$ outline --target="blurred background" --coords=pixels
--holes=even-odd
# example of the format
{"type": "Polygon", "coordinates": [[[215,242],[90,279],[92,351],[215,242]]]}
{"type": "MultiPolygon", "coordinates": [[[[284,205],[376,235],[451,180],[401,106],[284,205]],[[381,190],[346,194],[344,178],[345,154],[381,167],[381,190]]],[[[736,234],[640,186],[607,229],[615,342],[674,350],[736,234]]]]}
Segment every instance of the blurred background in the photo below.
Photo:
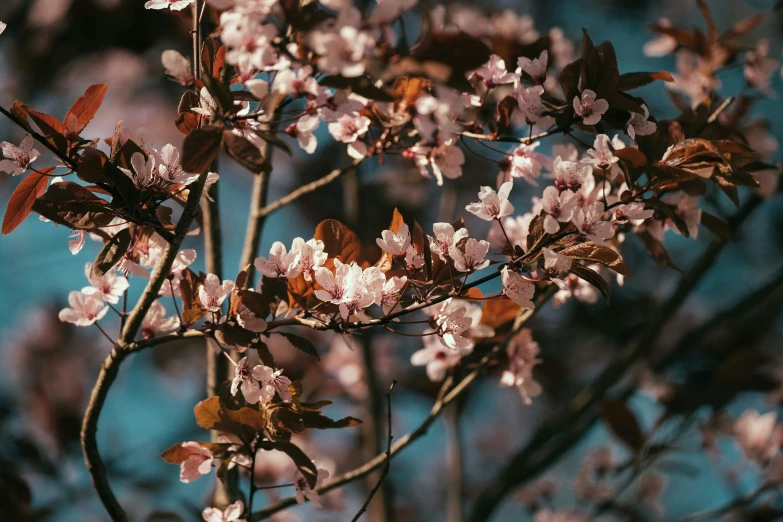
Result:
{"type": "MultiPolygon", "coordinates": [[[[84,466],[78,438],[81,417],[98,368],[110,346],[97,330],[72,328],[56,319],[69,291],[85,287],[84,264],[93,259],[100,245],[90,240],[81,255],[70,255],[67,231],[32,217],[0,244],[0,504],[27,516],[5,520],[106,521],[84,466]]],[[[458,475],[454,440],[462,447],[462,503],[467,515],[478,492],[488,485],[545,416],[591,380],[674,289],[682,274],[655,264],[632,237],[621,248],[634,277],[621,288],[613,285],[612,303],[549,305],[531,324],[543,361],[535,373],[545,392],[526,407],[515,389],[500,388],[498,371],[479,381],[455,408],[432,426],[428,435],[394,459],[384,494],[370,514],[376,520],[446,520],[447,491],[458,475]]],[[[62,117],[70,103],[92,83],[109,83],[109,94],[86,136],[109,137],[119,119],[125,129],[146,128],[154,145],[181,144],[182,137],[173,124],[181,88],[165,78],[159,55],[167,48],[189,54],[189,31],[176,13],[145,11],[143,0],[2,0],[0,17],[9,27],[0,37],[0,103],[7,107],[17,98],[38,110],[62,117]]],[[[182,342],[136,354],[124,366],[102,414],[98,439],[114,488],[133,521],[174,511],[187,520],[197,520],[212,491],[214,476],[182,485],[177,468],[162,461],[160,453],[174,443],[207,437],[195,424],[191,408],[205,396],[204,344],[182,342]]],[[[464,217],[472,236],[483,237],[488,226],[460,209],[475,199],[479,185],[494,185],[497,168],[469,154],[463,177],[440,188],[405,161],[365,162],[357,173],[307,196],[267,219],[260,253],[265,254],[275,239],[288,244],[297,236],[310,238],[318,221],[331,217],[347,223],[371,248],[396,208],[431,231],[431,223],[464,217]]],[[[703,23],[694,0],[523,0],[511,2],[477,2],[473,5],[489,12],[507,9],[531,16],[535,30],[544,33],[557,26],[579,46],[583,26],[595,41],[612,40],[621,71],[675,70],[674,57],[648,58],[641,49],[653,36],[646,28],[663,16],[685,26],[703,23]]],[[[684,334],[768,281],[780,271],[783,251],[783,206],[772,197],[753,213],[658,339],[657,351],[674,345],[684,334]]],[[[686,513],[721,505],[740,492],[752,491],[760,478],[731,444],[723,445],[720,458],[700,450],[701,440],[695,435],[680,441],[683,450],[671,457],[662,520],[675,520],[686,513]]],[[[337,399],[329,414],[370,419],[368,391],[362,383],[366,365],[361,350],[351,351],[331,335],[312,336],[325,360],[321,366],[287,346],[271,346],[287,375],[302,377],[308,397],[337,399]]],[[[749,313],[724,316],[722,335],[696,339],[691,355],[674,366],[675,378],[699,387],[692,374],[703,376],[737,351],[762,352],[772,364],[781,354],[780,294],[747,305],[749,313]]],[[[428,413],[438,386],[408,362],[421,341],[379,332],[359,340],[372,346],[381,394],[394,378],[400,382],[392,397],[395,437],[415,429],[428,413]]],[[[226,278],[235,277],[245,230],[252,174],[223,157],[219,169],[226,278]]],[[[304,446],[332,474],[348,471],[376,453],[370,421],[360,428],[308,434],[304,446]]],[[[270,201],[339,165],[343,146],[333,143],[322,124],[317,154],[274,157],[270,201]]],[[[559,485],[553,506],[575,507],[571,482],[585,454],[608,443],[623,454],[604,425],[596,423],[544,475],[559,485]]],[[[326,496],[327,509],[315,512],[310,505],[289,510],[277,520],[349,520],[373,484],[360,481],[326,496]]],[[[773,6],[768,0],[713,0],[709,2],[719,28],[773,6]]],[[[704,228],[697,241],[667,234],[666,245],[676,265],[686,270],[712,240],[704,228]]],[[[783,109],[778,95],[756,102],[753,114],[770,121],[770,162],[779,161],[776,139],[783,137],[783,109]]],[[[781,58],[783,19],[777,12],[747,37],[750,47],[761,35],[770,39],[770,57],[781,58]]],[[[639,90],[657,119],[679,115],[659,83],[639,90]]],[[[646,428],[661,409],[650,388],[631,395],[630,404],[646,428]]],[[[255,471],[271,483],[291,482],[286,460],[269,454],[255,471]]],[[[775,408],[758,390],[731,398],[730,411],[775,408]]],[[[492,520],[527,520],[528,512],[518,495],[509,495],[492,520]]],[[[728,97],[744,88],[741,66],[722,74],[720,92],[728,97]]],[[[518,213],[526,212],[537,189],[518,181],[512,196],[518,213]]],[[[726,197],[713,193],[706,204],[714,215],[729,216],[737,210],[726,197]]],[[[18,143],[24,135],[6,120],[0,122],[0,138],[18,143]]],[[[0,176],[0,200],[6,201],[20,178],[0,176]]],[[[557,139],[544,142],[538,151],[548,155],[557,139]]],[[[132,281],[131,298],[141,293],[142,282],[132,281]]],[[[201,249],[200,239],[189,238],[184,247],[201,249]]],[[[772,87],[780,93],[781,77],[775,72],[772,87]]],[[[110,319],[104,325],[112,335],[119,326],[110,319]]],[[[260,492],[257,507],[273,498],[260,492]]],[[[408,22],[419,25],[415,11],[408,22]]],[[[193,268],[203,270],[203,258],[193,268]]]]}

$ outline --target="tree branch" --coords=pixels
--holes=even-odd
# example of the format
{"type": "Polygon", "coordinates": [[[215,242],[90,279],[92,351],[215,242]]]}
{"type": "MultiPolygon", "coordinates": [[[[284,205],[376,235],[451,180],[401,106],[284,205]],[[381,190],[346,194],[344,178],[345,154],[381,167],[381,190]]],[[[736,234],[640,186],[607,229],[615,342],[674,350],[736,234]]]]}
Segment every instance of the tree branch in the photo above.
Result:
{"type": "Polygon", "coordinates": [[[367,509],[374,496],[379,490],[390,470],[391,460],[391,450],[393,437],[392,432],[391,396],[391,394],[397,381],[393,381],[386,395],[387,407],[387,422],[388,430],[386,456],[383,468],[379,478],[375,486],[371,491],[367,499],[351,522],[357,522],[361,516],[367,509]]]}
{"type": "MultiPolygon", "coordinates": [[[[480,494],[475,504],[471,521],[476,522],[486,522],[503,498],[513,489],[532,479],[554,462],[584,434],[598,417],[593,408],[639,358],[648,353],[662,328],[676,312],[695,288],[712,265],[726,243],[715,239],[683,278],[675,292],[661,307],[652,321],[648,322],[636,338],[626,345],[611,364],[605,368],[597,378],[569,401],[565,409],[554,413],[545,420],[525,447],[514,456],[501,472],[493,483],[480,494]]],[[[732,230],[736,230],[763,200],[753,195],[728,222],[732,230]]]]}
{"type": "MultiPolygon", "coordinates": [[[[438,417],[445,407],[459,397],[480,375],[488,366],[491,361],[502,351],[517,332],[540,310],[542,306],[552,298],[559,288],[551,283],[536,301],[535,309],[523,309],[517,317],[512,328],[503,341],[492,348],[484,355],[475,368],[451,389],[452,377],[448,377],[441,387],[437,398],[429,414],[416,429],[400,438],[391,448],[392,457],[426,434],[429,428],[438,417]]],[[[382,453],[358,468],[330,480],[325,481],[321,487],[317,489],[318,494],[322,494],[359,479],[384,465],[387,459],[386,453],[382,453]]],[[[296,503],[296,497],[289,497],[280,500],[268,506],[250,517],[251,522],[262,520],[296,503]]]]}
{"type": "MultiPolygon", "coordinates": [[[[247,268],[247,276],[244,289],[253,287],[255,268],[253,263],[258,251],[262,236],[263,228],[267,214],[262,213],[267,201],[270,172],[262,172],[255,174],[253,184],[251,196],[250,211],[243,249],[240,260],[240,270],[247,268]]],[[[261,152],[262,157],[271,162],[271,153],[272,149],[269,143],[265,142],[261,152]]]]}
{"type": "Polygon", "coordinates": [[[22,121],[4,107],[0,106],[0,112],[10,119],[18,126],[27,132],[38,142],[45,147],[66,164],[70,168],[75,171],[77,167],[77,164],[63,152],[58,149],[53,145],[43,136],[31,129],[29,125],[22,121]]]}
{"type": "Polygon", "coordinates": [[[361,163],[366,158],[362,158],[353,161],[349,166],[343,168],[335,169],[325,176],[308,184],[302,186],[283,197],[259,210],[258,215],[262,218],[295,201],[301,197],[314,191],[321,187],[329,184],[353,169],[361,163]]]}

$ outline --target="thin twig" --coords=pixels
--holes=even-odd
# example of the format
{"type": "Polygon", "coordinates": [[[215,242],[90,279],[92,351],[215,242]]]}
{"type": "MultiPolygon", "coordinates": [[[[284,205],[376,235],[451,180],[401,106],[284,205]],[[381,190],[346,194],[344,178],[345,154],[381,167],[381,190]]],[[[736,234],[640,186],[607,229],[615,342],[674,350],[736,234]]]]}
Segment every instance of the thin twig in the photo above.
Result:
{"type": "Polygon", "coordinates": [[[258,217],[265,217],[283,207],[288,205],[301,197],[314,191],[334,181],[359,165],[364,158],[353,160],[352,164],[344,168],[335,169],[325,176],[298,188],[287,195],[270,204],[259,210],[258,217]]]}
{"type": "Polygon", "coordinates": [[[392,421],[391,398],[391,394],[397,382],[393,380],[391,385],[386,395],[387,403],[387,417],[388,431],[386,455],[385,462],[378,481],[375,486],[370,492],[368,497],[360,509],[351,522],[357,522],[363,513],[365,513],[374,495],[380,490],[381,486],[389,473],[391,464],[392,434],[392,421]]]}
{"type": "MultiPolygon", "coordinates": [[[[444,382],[429,414],[416,429],[400,438],[392,446],[390,455],[393,457],[427,433],[430,427],[442,412],[444,407],[448,405],[460,396],[475,381],[506,346],[513,337],[554,295],[559,288],[551,283],[536,301],[534,309],[523,309],[517,317],[511,330],[503,341],[492,348],[485,354],[473,370],[452,388],[453,378],[448,376],[444,382]]],[[[324,482],[316,491],[322,494],[364,477],[370,473],[383,466],[387,459],[386,453],[382,453],[366,463],[344,474],[324,482]]],[[[296,497],[290,497],[280,500],[251,515],[249,521],[257,522],[291,506],[296,503],[296,497]]]]}

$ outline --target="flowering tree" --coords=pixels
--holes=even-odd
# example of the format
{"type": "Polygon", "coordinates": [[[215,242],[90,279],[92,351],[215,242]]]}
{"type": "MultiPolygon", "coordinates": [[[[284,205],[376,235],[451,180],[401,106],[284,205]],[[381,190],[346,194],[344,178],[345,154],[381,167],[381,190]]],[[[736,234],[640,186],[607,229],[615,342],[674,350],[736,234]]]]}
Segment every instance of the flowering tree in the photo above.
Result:
{"type": "MultiPolygon", "coordinates": [[[[95,437],[101,410],[122,364],[131,354],[182,339],[205,339],[209,346],[209,397],[195,405],[196,422],[211,433],[210,441],[184,441],[162,451],[162,459],[178,466],[182,483],[216,473],[220,486],[202,516],[207,522],[260,520],[304,501],[321,507],[321,495],[379,470],[377,482],[355,519],[362,515],[392,469],[392,458],[425,435],[431,424],[479,378],[490,373],[502,386],[516,387],[527,405],[543,392],[533,370],[546,361],[527,322],[551,300],[555,308],[572,299],[590,303],[609,299],[612,286],[633,275],[620,250],[635,235],[655,262],[677,269],[663,245],[666,231],[695,239],[705,227],[716,239],[683,278],[678,288],[607,366],[560,411],[554,411],[475,503],[473,520],[487,520],[506,493],[540,475],[598,418],[604,421],[630,456],[623,463],[608,448],[585,456],[574,486],[580,510],[551,505],[551,485],[541,481],[525,489],[525,503],[538,522],[586,520],[607,514],[634,521],[659,514],[667,477],[652,469],[694,425],[698,407],[711,406],[711,417],[697,426],[705,440],[730,433],[765,477],[751,497],[738,497],[725,511],[776,494],[783,475],[780,431],[775,414],[748,410],[732,422],[724,409],[738,393],[749,390],[762,364],[728,365],[692,399],[693,382],[664,387],[658,399],[666,407],[653,426],[644,429],[626,400],[639,383],[622,382],[650,352],[654,340],[749,214],[775,191],[777,170],[765,153],[750,146],[754,129],[745,118],[755,95],[767,95],[776,64],[763,41],[747,52],[739,40],[765,20],[766,13],[742,20],[720,34],[704,1],[698,0],[707,31],[659,22],[645,51],[656,56],[677,52],[678,73],[620,71],[612,42],[595,43],[584,30],[579,54],[558,28],[543,36],[515,16],[505,24],[460,9],[419,9],[418,41],[408,40],[415,0],[386,0],[364,10],[347,0],[304,2],[285,0],[149,0],[147,10],[168,10],[192,27],[192,55],[165,50],[161,65],[183,91],[174,122],[185,138],[180,150],[171,143],[157,149],[146,136],[126,130],[120,121],[109,138],[83,136],[110,87],[92,84],[60,119],[18,102],[0,111],[28,134],[18,145],[3,141],[0,171],[24,177],[8,201],[1,232],[9,234],[32,213],[72,231],[69,249],[77,255],[89,237],[103,243],[97,258],[85,265],[86,287],[71,292],[58,318],[79,327],[98,327],[113,347],[102,365],[83,419],[80,441],[95,488],[112,520],[128,520],[113,491],[95,437]],[[441,387],[430,413],[416,429],[392,442],[392,388],[387,392],[386,448],[360,467],[333,477],[298,443],[308,430],[355,428],[360,419],[327,417],[330,401],[308,402],[306,382],[290,379],[266,344],[281,337],[308,357],[319,358],[323,350],[308,339],[307,330],[335,332],[350,351],[366,331],[379,330],[421,338],[422,346],[409,360],[441,387]],[[494,186],[475,186],[477,194],[458,220],[421,224],[395,210],[373,245],[365,245],[349,226],[331,218],[320,222],[309,239],[277,237],[268,254],[256,258],[265,217],[359,168],[398,160],[408,162],[446,191],[471,157],[498,172],[494,186]],[[250,215],[239,273],[227,278],[222,274],[217,162],[221,150],[254,175],[250,215]],[[313,154],[326,134],[317,132],[323,121],[332,140],[345,144],[345,165],[273,202],[267,201],[272,152],[313,154]],[[294,489],[292,495],[258,509],[255,469],[276,450],[296,466],[290,482],[271,486],[294,489]],[[658,120],[634,89],[656,82],[665,82],[680,116],[658,120]],[[737,64],[744,65],[746,89],[734,98],[720,96],[718,73],[737,64]],[[740,209],[727,221],[700,208],[702,197],[720,192],[740,209]],[[203,235],[207,274],[191,270],[197,250],[180,248],[186,236],[203,235]],[[509,198],[521,183],[544,188],[520,209],[509,198]],[[492,224],[488,238],[471,236],[463,218],[472,216],[492,224]],[[120,317],[120,334],[112,337],[100,324],[111,313],[120,317]],[[536,149],[549,139],[559,141],[548,156],[536,149]],[[642,507],[619,496],[634,487],[642,507]],[[132,285],[144,289],[135,305],[127,297],[132,285]]],[[[659,375],[688,343],[648,366],[659,375]]],[[[782,283],[779,276],[748,299],[764,296],[782,283]]],[[[376,437],[383,435],[383,415],[375,415],[376,437]]],[[[369,371],[366,386],[377,387],[369,371]]]]}

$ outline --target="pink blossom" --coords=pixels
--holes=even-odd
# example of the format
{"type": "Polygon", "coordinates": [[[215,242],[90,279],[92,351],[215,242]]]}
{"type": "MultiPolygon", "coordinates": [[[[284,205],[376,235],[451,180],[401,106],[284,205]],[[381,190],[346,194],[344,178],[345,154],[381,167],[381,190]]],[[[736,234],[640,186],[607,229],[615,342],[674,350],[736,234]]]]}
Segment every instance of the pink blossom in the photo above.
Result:
{"type": "Polygon", "coordinates": [[[5,172],[13,176],[24,173],[40,155],[40,152],[34,149],[34,141],[31,135],[27,135],[18,147],[8,142],[4,142],[0,143],[0,149],[4,158],[0,163],[0,172],[5,172]]]}
{"type": "Polygon", "coordinates": [[[398,228],[396,233],[389,230],[382,231],[381,238],[376,238],[376,244],[384,251],[393,256],[404,256],[411,245],[411,240],[409,228],[406,224],[402,224],[398,228]]]}
{"type": "Polygon", "coordinates": [[[544,93],[544,89],[541,85],[525,88],[520,84],[519,88],[517,89],[516,94],[518,105],[527,124],[531,125],[538,122],[544,115],[546,108],[543,104],[541,97],[544,93]]]}
{"type": "Polygon", "coordinates": [[[211,473],[212,465],[214,458],[212,452],[197,442],[193,441],[181,443],[182,448],[186,450],[189,455],[180,465],[180,480],[184,483],[189,483],[196,480],[202,476],[211,473]]]}
{"type": "Polygon", "coordinates": [[[542,390],[541,386],[533,377],[532,372],[534,367],[541,362],[538,356],[540,350],[538,343],[533,340],[531,329],[523,328],[511,339],[506,348],[508,359],[508,368],[502,372],[500,384],[507,387],[516,386],[519,390],[526,405],[530,405],[533,397],[540,395],[542,390]]]}
{"type": "Polygon", "coordinates": [[[582,160],[582,163],[594,165],[597,168],[605,171],[615,164],[619,162],[619,158],[614,155],[613,150],[610,146],[610,142],[609,137],[605,134],[598,134],[595,139],[593,148],[589,149],[587,152],[590,157],[582,160]]]}
{"type": "Polygon", "coordinates": [[[546,157],[533,151],[540,145],[540,142],[534,142],[531,144],[521,144],[510,154],[504,159],[501,165],[501,174],[499,178],[503,181],[510,181],[510,178],[522,178],[529,183],[535,186],[538,185],[534,178],[540,178],[542,163],[546,162],[546,157]]]}
{"type": "Polygon", "coordinates": [[[310,115],[308,114],[303,116],[295,123],[286,128],[285,132],[290,136],[297,139],[300,146],[306,153],[311,154],[314,152],[317,146],[317,140],[313,132],[320,126],[320,118],[316,115],[310,115]]]}
{"type": "Polygon", "coordinates": [[[267,277],[274,278],[292,278],[298,276],[300,272],[297,266],[296,260],[298,252],[287,252],[285,245],[281,242],[277,241],[272,244],[269,258],[261,256],[255,259],[254,264],[255,268],[262,274],[267,277]]]}
{"type": "Polygon", "coordinates": [[[335,122],[328,124],[329,133],[338,141],[348,144],[348,154],[353,158],[358,159],[364,157],[367,152],[367,146],[361,139],[369,128],[370,122],[369,118],[362,116],[343,115],[335,122]]]}
{"type": "Polygon", "coordinates": [[[488,90],[499,85],[511,83],[516,80],[516,75],[507,71],[504,60],[498,56],[493,54],[490,57],[489,61],[482,66],[471,73],[469,79],[476,83],[481,81],[488,90]]]}
{"type": "Polygon", "coordinates": [[[432,252],[440,257],[443,262],[447,261],[450,255],[449,252],[451,247],[456,245],[463,239],[468,238],[468,231],[465,227],[455,231],[452,225],[448,223],[433,223],[434,237],[429,236],[430,246],[432,252]]]}
{"type": "MultiPolygon", "coordinates": [[[[423,338],[424,347],[416,352],[411,357],[411,364],[415,366],[426,366],[426,373],[429,379],[434,382],[439,382],[444,379],[448,370],[458,365],[462,357],[460,352],[448,348],[436,339],[434,335],[427,335],[423,338]]],[[[432,330],[424,331],[425,334],[434,332],[432,330]]]]}
{"type": "Polygon", "coordinates": [[[97,295],[107,303],[116,304],[130,285],[125,277],[118,276],[114,270],[107,271],[103,276],[97,277],[92,277],[92,273],[93,263],[90,262],[85,265],[85,275],[91,286],[82,290],[83,293],[88,293],[92,290],[97,291],[97,295]]]}
{"type": "Polygon", "coordinates": [[[514,207],[508,200],[509,193],[513,187],[513,182],[510,181],[502,184],[497,192],[490,187],[482,186],[479,192],[479,198],[480,202],[467,205],[466,210],[484,220],[489,221],[505,217],[513,213],[514,207]]]}
{"type": "Polygon", "coordinates": [[[501,280],[504,288],[503,293],[518,305],[527,309],[534,309],[535,305],[532,300],[535,293],[535,286],[517,272],[510,271],[506,265],[501,271],[501,280]]]}
{"type": "Polygon", "coordinates": [[[600,120],[602,115],[608,110],[609,106],[607,101],[603,99],[596,99],[596,92],[586,89],[581,93],[581,98],[575,97],[573,101],[573,106],[577,115],[583,118],[583,125],[596,125],[600,120]]]}
{"type": "Polygon", "coordinates": [[[576,192],[588,178],[593,170],[590,164],[583,162],[581,163],[562,159],[559,155],[552,162],[552,169],[554,174],[555,186],[560,192],[569,189],[576,192]]]}
{"type": "Polygon", "coordinates": [[[384,283],[382,291],[381,304],[384,314],[389,314],[400,309],[401,292],[407,286],[407,276],[397,277],[399,276],[392,276],[384,283]]]}
{"type": "Polygon", "coordinates": [[[89,326],[95,323],[104,317],[108,311],[109,307],[105,305],[99,294],[95,291],[87,293],[83,291],[72,291],[69,295],[68,300],[70,307],[61,310],[58,316],[61,321],[71,323],[77,326],[89,326]]]}
{"type": "Polygon", "coordinates": [[[529,227],[534,215],[530,212],[521,216],[511,217],[507,217],[502,221],[503,229],[497,223],[493,223],[488,236],[488,240],[491,246],[499,248],[504,248],[508,246],[506,234],[513,245],[521,247],[523,251],[527,251],[527,239],[529,231],[529,227]],[[505,235],[502,231],[505,230],[505,235]]]}
{"type": "Polygon", "coordinates": [[[526,57],[518,57],[517,64],[521,71],[524,71],[536,84],[543,85],[546,80],[546,73],[548,61],[548,54],[547,50],[543,50],[538,58],[532,60],[526,57]]]}
{"type": "Polygon", "coordinates": [[[595,202],[590,205],[582,208],[577,208],[573,217],[573,221],[580,233],[588,237],[588,239],[597,243],[601,243],[614,236],[615,232],[611,222],[602,220],[604,213],[604,205],[600,202],[595,202]]]}
{"type": "Polygon", "coordinates": [[[546,188],[540,201],[542,208],[546,214],[543,225],[544,231],[548,234],[555,234],[560,228],[559,222],[566,223],[570,222],[574,212],[577,201],[576,196],[570,189],[560,192],[554,187],[551,186],[546,188]]]}
{"type": "Polygon", "coordinates": [[[196,0],[149,0],[144,4],[145,9],[151,9],[156,10],[167,9],[167,8],[173,11],[181,11],[196,0]]]}
{"type": "Polygon", "coordinates": [[[454,267],[457,272],[472,272],[477,271],[489,266],[491,260],[485,259],[489,249],[489,242],[482,240],[477,240],[473,238],[468,238],[462,248],[455,246],[449,247],[449,256],[454,262],[454,267]]]}
{"type": "Polygon", "coordinates": [[[274,370],[264,365],[251,365],[247,357],[243,357],[235,366],[235,373],[231,387],[231,394],[235,396],[241,388],[245,401],[251,404],[255,404],[259,402],[268,403],[274,396],[276,388],[272,385],[274,370]]]}
{"type": "Polygon", "coordinates": [[[365,72],[365,66],[363,60],[366,51],[374,45],[374,40],[370,34],[352,25],[345,25],[335,30],[327,31],[315,30],[310,35],[310,43],[314,51],[319,55],[317,62],[319,70],[327,74],[338,74],[348,78],[358,77],[365,72]]]}
{"type": "Polygon", "coordinates": [[[167,50],[162,53],[161,59],[162,63],[165,68],[165,72],[175,80],[183,87],[188,87],[192,85],[194,81],[193,70],[190,60],[175,50],[167,50]]]}
{"type": "Polygon", "coordinates": [[[291,268],[288,271],[288,277],[292,277],[301,273],[306,281],[312,281],[312,274],[315,269],[324,265],[329,255],[324,250],[324,244],[322,240],[311,239],[306,242],[302,238],[298,237],[293,240],[291,251],[286,259],[292,254],[295,255],[291,268]]]}
{"type": "Polygon", "coordinates": [[[646,136],[654,134],[657,129],[657,123],[648,120],[650,115],[646,104],[642,104],[643,114],[631,112],[626,131],[631,138],[634,139],[638,136],[646,136]]]}
{"type": "Polygon", "coordinates": [[[202,515],[205,522],[245,522],[245,519],[239,517],[244,513],[244,506],[243,501],[239,500],[229,505],[228,505],[224,511],[219,510],[218,508],[208,507],[203,510],[202,515]]]}
{"type": "Polygon", "coordinates": [[[543,248],[542,250],[544,257],[544,266],[543,270],[546,277],[558,279],[563,278],[569,271],[573,263],[572,259],[564,255],[547,248],[543,248]]]}
{"type": "Polygon", "coordinates": [[[179,317],[173,316],[166,318],[166,312],[165,307],[161,304],[159,300],[153,302],[143,320],[142,325],[142,336],[146,339],[152,338],[161,333],[169,332],[178,329],[180,325],[179,317]]]}
{"type": "Polygon", "coordinates": [[[465,156],[461,149],[447,141],[442,144],[434,146],[426,145],[421,142],[410,148],[407,155],[412,157],[418,166],[423,176],[428,177],[427,166],[431,167],[438,185],[442,186],[444,177],[451,179],[456,179],[462,176],[462,166],[465,162],[465,156]]]}
{"type": "Polygon", "coordinates": [[[294,473],[293,480],[295,487],[295,495],[297,503],[301,505],[305,503],[305,499],[309,500],[316,508],[321,508],[320,496],[316,490],[329,475],[327,470],[318,468],[315,485],[315,489],[311,488],[307,480],[298,468],[294,473]]]}
{"type": "Polygon", "coordinates": [[[420,269],[425,265],[425,261],[423,255],[421,254],[411,245],[407,249],[405,253],[405,261],[407,269],[414,272],[420,269]]]}
{"type": "Polygon", "coordinates": [[[218,312],[221,308],[222,304],[228,295],[234,290],[235,286],[234,282],[230,280],[224,280],[222,283],[217,275],[213,274],[208,274],[203,285],[199,286],[199,291],[198,293],[200,305],[206,310],[210,312],[218,312]]]}
{"type": "Polygon", "coordinates": [[[769,57],[769,40],[765,39],[761,39],[756,44],[753,49],[748,51],[745,55],[744,60],[744,75],[748,85],[757,89],[761,92],[769,96],[774,95],[774,91],[770,87],[771,77],[778,67],[778,62],[776,59],[769,57]]]}
{"type": "Polygon", "coordinates": [[[747,458],[763,462],[773,457],[779,450],[783,441],[783,429],[777,423],[777,415],[774,410],[762,415],[754,410],[747,410],[734,424],[734,431],[739,445],[743,450],[747,458]]]}

